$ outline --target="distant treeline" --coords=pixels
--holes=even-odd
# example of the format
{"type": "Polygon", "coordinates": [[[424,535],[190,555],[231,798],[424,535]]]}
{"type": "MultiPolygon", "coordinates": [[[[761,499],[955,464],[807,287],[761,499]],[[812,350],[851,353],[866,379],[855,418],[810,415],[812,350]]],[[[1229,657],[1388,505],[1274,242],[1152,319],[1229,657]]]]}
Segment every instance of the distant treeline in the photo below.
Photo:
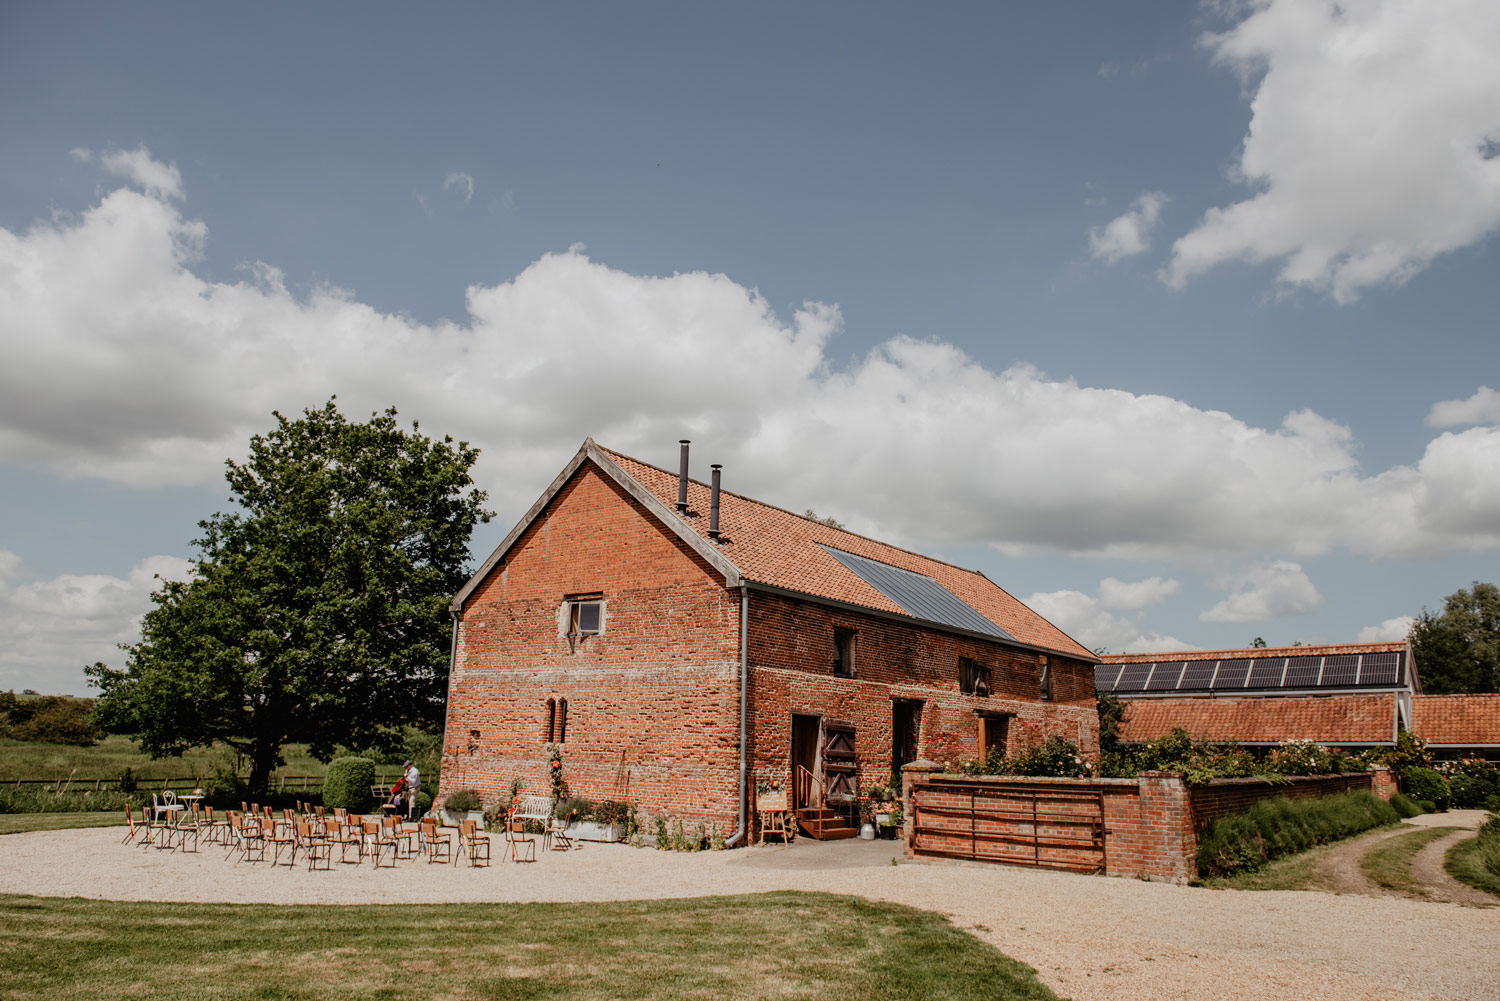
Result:
{"type": "Polygon", "coordinates": [[[85,746],[91,746],[104,735],[92,722],[93,700],[68,696],[47,696],[24,693],[19,696],[10,691],[0,693],[0,739],[85,746]]]}

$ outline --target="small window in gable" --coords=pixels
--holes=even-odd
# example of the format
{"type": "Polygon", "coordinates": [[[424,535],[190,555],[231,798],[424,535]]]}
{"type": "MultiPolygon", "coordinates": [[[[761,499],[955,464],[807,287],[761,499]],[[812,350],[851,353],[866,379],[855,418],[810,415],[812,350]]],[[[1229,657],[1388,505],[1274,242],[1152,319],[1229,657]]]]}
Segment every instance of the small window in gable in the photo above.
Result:
{"type": "Polygon", "coordinates": [[[567,597],[568,613],[568,622],[567,637],[574,638],[603,634],[604,628],[604,603],[600,595],[571,595],[567,597]]]}
{"type": "Polygon", "coordinates": [[[988,697],[990,693],[990,670],[988,666],[970,658],[963,657],[959,658],[959,686],[961,694],[988,697]]]}
{"type": "Polygon", "coordinates": [[[834,641],[835,655],[833,665],[834,675],[838,677],[852,678],[854,674],[855,646],[856,631],[851,629],[834,628],[834,641]]]}

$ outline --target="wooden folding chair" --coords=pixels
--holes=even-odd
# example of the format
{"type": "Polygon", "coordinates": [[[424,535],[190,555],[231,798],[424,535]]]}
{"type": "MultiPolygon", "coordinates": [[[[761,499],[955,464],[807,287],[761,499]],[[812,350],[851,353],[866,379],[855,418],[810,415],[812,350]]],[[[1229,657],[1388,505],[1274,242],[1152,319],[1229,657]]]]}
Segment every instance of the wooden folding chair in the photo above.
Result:
{"type": "Polygon", "coordinates": [[[553,850],[569,850],[575,847],[572,838],[566,833],[567,821],[554,817],[547,820],[546,846],[553,850]]]}
{"type": "Polygon", "coordinates": [[[283,850],[288,853],[288,860],[285,864],[290,866],[294,864],[297,847],[297,842],[294,828],[290,825],[283,822],[279,823],[273,818],[268,827],[263,828],[265,841],[272,847],[272,862],[273,866],[280,864],[280,856],[283,850]]]}
{"type": "Polygon", "coordinates": [[[396,860],[395,856],[396,844],[395,838],[385,833],[381,823],[377,821],[368,820],[363,823],[365,853],[371,856],[375,867],[380,868],[382,856],[389,856],[388,867],[395,867],[396,860]]]}
{"type": "Polygon", "coordinates": [[[526,834],[524,829],[526,821],[517,815],[519,814],[514,806],[507,818],[504,833],[511,859],[515,862],[528,861],[533,862],[537,859],[535,842],[530,835],[526,834]],[[519,831],[514,828],[521,827],[519,831]],[[524,854],[525,858],[520,857],[524,854]]]}
{"type": "Polygon", "coordinates": [[[145,829],[144,827],[138,828],[133,816],[132,807],[128,801],[125,805],[125,811],[127,827],[127,832],[121,843],[130,843],[139,835],[143,833],[145,829]]]}

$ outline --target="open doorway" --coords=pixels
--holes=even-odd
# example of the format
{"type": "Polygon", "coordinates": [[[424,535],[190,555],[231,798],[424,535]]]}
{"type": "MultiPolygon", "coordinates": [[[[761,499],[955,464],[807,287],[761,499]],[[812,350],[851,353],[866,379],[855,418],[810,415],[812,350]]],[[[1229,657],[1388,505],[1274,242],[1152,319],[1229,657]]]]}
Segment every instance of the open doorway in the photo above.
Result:
{"type": "Polygon", "coordinates": [[[791,734],[791,762],[795,800],[794,807],[799,809],[822,804],[814,803],[817,793],[811,784],[802,779],[803,770],[816,781],[821,781],[818,766],[818,757],[820,730],[820,716],[793,713],[792,717],[791,734]]]}
{"type": "Polygon", "coordinates": [[[918,758],[922,701],[898,700],[893,703],[893,722],[892,771],[893,781],[899,785],[902,766],[918,758]]]}
{"type": "Polygon", "coordinates": [[[978,757],[981,762],[985,761],[992,750],[1000,756],[1004,756],[1007,752],[1009,715],[987,714],[979,717],[979,736],[978,757]]]}

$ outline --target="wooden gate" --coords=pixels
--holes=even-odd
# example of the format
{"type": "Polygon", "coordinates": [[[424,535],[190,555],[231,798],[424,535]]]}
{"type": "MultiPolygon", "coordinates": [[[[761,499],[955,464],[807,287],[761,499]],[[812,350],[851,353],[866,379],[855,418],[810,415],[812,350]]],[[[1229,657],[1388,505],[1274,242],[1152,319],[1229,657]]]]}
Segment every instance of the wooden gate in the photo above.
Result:
{"type": "Polygon", "coordinates": [[[915,855],[946,857],[1081,871],[1102,871],[1105,867],[1105,834],[1102,791],[1041,783],[966,782],[961,777],[937,776],[912,790],[913,831],[911,849],[915,855]]]}
{"type": "Polygon", "coordinates": [[[823,752],[823,769],[828,797],[858,797],[855,745],[856,727],[852,722],[830,719],[824,719],[825,738],[823,752]]]}

